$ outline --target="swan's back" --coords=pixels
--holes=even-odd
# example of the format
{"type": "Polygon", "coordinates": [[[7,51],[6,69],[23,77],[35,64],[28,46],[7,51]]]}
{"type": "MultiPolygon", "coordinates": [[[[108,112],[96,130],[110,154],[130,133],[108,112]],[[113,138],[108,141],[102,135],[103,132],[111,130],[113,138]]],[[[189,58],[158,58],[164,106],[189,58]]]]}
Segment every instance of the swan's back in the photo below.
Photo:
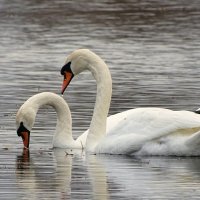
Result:
{"type": "Polygon", "coordinates": [[[144,134],[148,133],[152,134],[153,137],[156,133],[156,137],[159,131],[161,136],[167,132],[171,131],[169,130],[180,129],[184,129],[189,128],[200,127],[200,115],[197,114],[189,111],[173,111],[168,109],[156,108],[136,108],[138,109],[133,109],[113,115],[109,117],[110,122],[108,124],[109,134],[115,134],[128,133],[133,131],[134,132],[138,134],[144,134]],[[114,126],[111,125],[114,124],[114,126]]]}
{"type": "MultiPolygon", "coordinates": [[[[96,151],[99,152],[111,153],[116,154],[129,154],[141,151],[145,146],[145,154],[158,155],[160,154],[165,155],[182,153],[182,154],[194,154],[193,147],[195,139],[191,140],[194,136],[198,138],[199,144],[197,141],[195,145],[200,145],[200,136],[195,136],[200,130],[200,115],[189,111],[174,111],[166,109],[158,108],[139,108],[137,109],[133,109],[120,113],[113,115],[108,118],[107,132],[106,136],[97,146],[96,151]],[[166,145],[169,149],[166,150],[166,145]],[[189,141],[190,139],[190,145],[188,141],[189,141]],[[175,152],[175,147],[177,147],[175,152]],[[171,146],[171,150],[169,147],[171,146]]],[[[198,153],[200,154],[200,150],[198,153]]]]}

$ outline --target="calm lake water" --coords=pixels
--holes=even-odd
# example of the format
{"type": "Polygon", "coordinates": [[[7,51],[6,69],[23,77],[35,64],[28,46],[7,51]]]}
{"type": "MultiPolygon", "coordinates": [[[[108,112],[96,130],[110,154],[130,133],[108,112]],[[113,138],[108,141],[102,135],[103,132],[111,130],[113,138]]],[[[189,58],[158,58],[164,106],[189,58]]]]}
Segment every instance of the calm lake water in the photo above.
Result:
{"type": "MultiPolygon", "coordinates": [[[[0,0],[0,112],[0,199],[127,199],[198,199],[200,195],[200,158],[158,157],[145,157],[139,158],[124,156],[94,155],[87,155],[83,152],[66,152],[66,150],[53,150],[51,144],[56,122],[56,114],[51,107],[40,108],[31,137],[31,147],[30,152],[23,152],[21,138],[17,138],[15,123],[15,115],[21,104],[29,97],[39,92],[48,91],[60,93],[62,78],[59,72],[67,55],[74,50],[80,48],[89,48],[102,57],[109,66],[113,80],[113,95],[109,115],[131,108],[149,106],[163,107],[178,110],[196,110],[200,105],[200,2],[196,0],[176,0],[172,1],[144,0],[131,0],[121,1],[115,0],[91,1],[87,2],[83,0],[74,1],[54,0],[48,1],[28,0],[0,0]]],[[[70,107],[73,119],[73,134],[75,138],[89,127],[95,99],[96,85],[90,73],[84,73],[74,79],[64,96],[70,107]]]]}

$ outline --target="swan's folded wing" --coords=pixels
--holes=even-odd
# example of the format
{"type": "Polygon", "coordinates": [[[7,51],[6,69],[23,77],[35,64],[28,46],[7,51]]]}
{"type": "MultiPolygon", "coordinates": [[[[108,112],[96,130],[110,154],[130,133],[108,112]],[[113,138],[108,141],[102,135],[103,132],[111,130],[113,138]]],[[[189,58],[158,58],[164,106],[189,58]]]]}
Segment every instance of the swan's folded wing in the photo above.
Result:
{"type": "Polygon", "coordinates": [[[132,139],[134,139],[135,135],[139,135],[149,139],[147,140],[155,139],[172,134],[192,134],[200,130],[200,115],[189,111],[174,111],[166,109],[158,108],[137,108],[139,109],[134,109],[123,112],[112,116],[108,118],[108,123],[109,125],[107,130],[107,134],[110,134],[118,138],[122,134],[124,135],[132,133],[133,135],[132,139]]]}

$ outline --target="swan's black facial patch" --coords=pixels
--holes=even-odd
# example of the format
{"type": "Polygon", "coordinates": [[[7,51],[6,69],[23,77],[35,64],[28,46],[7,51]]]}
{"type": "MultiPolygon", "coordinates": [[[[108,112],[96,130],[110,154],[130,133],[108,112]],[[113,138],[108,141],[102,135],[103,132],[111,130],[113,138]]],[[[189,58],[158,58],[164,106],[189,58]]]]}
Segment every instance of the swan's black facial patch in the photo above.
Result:
{"type": "Polygon", "coordinates": [[[71,62],[69,62],[65,64],[61,69],[61,75],[64,75],[66,71],[67,72],[70,72],[72,75],[73,73],[71,69],[71,62]]]}
{"type": "Polygon", "coordinates": [[[21,122],[19,128],[17,130],[17,134],[20,138],[22,136],[21,133],[24,132],[28,132],[30,135],[30,131],[26,128],[24,127],[23,122],[21,122]]]}

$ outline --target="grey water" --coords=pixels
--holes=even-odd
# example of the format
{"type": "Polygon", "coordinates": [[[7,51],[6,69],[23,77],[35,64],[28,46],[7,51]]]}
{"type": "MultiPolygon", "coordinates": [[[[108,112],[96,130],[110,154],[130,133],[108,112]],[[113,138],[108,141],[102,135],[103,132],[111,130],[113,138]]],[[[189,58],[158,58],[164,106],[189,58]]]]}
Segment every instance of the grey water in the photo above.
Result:
{"type": "MultiPolygon", "coordinates": [[[[30,151],[23,151],[21,139],[17,137],[15,123],[15,116],[18,109],[26,99],[39,92],[48,91],[60,94],[62,79],[60,71],[67,55],[74,50],[80,48],[89,48],[103,58],[109,66],[113,81],[113,93],[109,115],[113,114],[132,108],[150,106],[162,107],[177,110],[194,110],[200,107],[200,4],[199,0],[176,0],[172,1],[144,0],[117,0],[89,1],[79,0],[75,1],[55,0],[48,1],[28,0],[0,0],[0,134],[0,199],[161,199],[198,199],[200,195],[200,157],[138,157],[103,155],[87,155],[83,152],[73,152],[65,150],[52,149],[51,143],[56,123],[56,115],[53,109],[49,107],[45,107],[39,110],[31,136],[30,151]]],[[[90,73],[85,73],[74,78],[64,96],[71,109],[73,121],[73,133],[74,139],[89,127],[95,99],[96,85],[90,73]]]]}

